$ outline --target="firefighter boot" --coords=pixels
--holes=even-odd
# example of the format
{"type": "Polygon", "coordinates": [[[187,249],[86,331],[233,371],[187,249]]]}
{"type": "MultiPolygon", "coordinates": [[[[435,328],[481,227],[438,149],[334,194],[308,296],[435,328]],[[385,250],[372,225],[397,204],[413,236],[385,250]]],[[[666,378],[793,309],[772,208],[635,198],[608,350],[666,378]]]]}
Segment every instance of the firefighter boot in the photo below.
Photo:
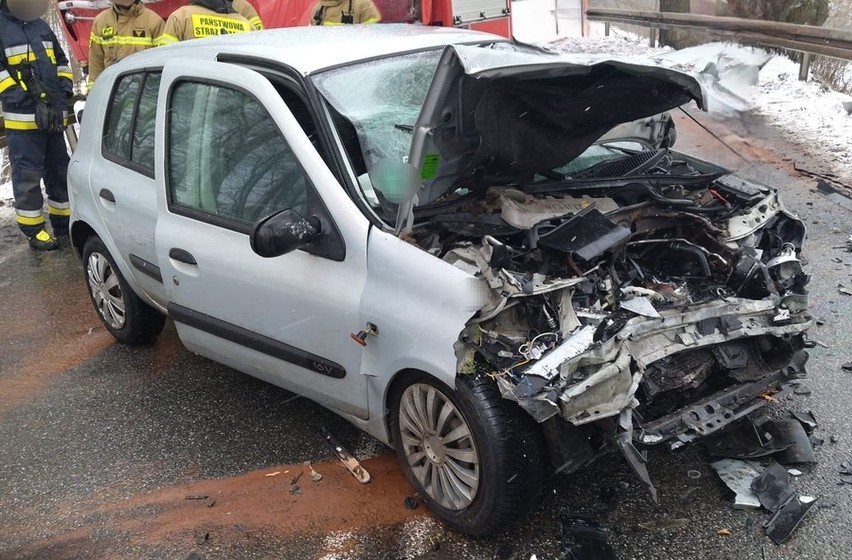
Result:
{"type": "Polygon", "coordinates": [[[58,240],[49,234],[45,229],[42,229],[33,236],[29,238],[29,244],[31,248],[41,251],[51,251],[59,248],[59,244],[58,240]]]}

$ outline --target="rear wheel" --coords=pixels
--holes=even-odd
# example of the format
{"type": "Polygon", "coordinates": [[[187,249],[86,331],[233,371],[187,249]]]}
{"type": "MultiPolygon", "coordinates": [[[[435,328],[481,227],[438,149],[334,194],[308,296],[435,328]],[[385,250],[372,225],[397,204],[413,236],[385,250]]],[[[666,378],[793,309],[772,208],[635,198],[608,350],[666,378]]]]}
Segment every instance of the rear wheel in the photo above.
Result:
{"type": "Polygon", "coordinates": [[[541,498],[545,473],[545,446],[540,430],[532,418],[514,404],[502,398],[491,379],[459,375],[455,391],[428,375],[415,375],[396,387],[391,394],[391,427],[397,454],[409,479],[432,511],[451,527],[470,535],[484,535],[492,533],[523,517],[541,498]]]}
{"type": "Polygon", "coordinates": [[[132,290],[121,274],[103,242],[99,237],[93,235],[87,239],[83,251],[84,272],[91,300],[104,326],[118,341],[128,345],[138,345],[150,342],[163,330],[165,317],[140,299],[132,290]]]}

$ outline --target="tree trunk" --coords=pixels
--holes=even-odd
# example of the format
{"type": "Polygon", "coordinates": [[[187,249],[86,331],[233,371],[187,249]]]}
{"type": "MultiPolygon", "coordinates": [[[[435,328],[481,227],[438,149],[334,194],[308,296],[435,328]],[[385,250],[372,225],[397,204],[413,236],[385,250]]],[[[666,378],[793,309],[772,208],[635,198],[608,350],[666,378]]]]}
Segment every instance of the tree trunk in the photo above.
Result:
{"type": "MultiPolygon", "coordinates": [[[[683,44],[688,35],[688,32],[673,30],[666,30],[664,29],[660,31],[660,46],[670,46],[674,48],[682,48],[687,45],[683,44]]],[[[690,13],[691,9],[691,0],[659,0],[660,12],[690,13]]]]}

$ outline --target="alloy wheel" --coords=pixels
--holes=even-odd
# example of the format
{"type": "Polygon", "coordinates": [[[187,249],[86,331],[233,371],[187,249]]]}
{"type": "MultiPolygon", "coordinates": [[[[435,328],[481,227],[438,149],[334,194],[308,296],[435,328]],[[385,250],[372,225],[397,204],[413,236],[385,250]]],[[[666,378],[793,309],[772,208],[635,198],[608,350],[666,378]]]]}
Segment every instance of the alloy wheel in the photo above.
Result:
{"type": "Polygon", "coordinates": [[[444,508],[457,511],[470,506],[476,495],[480,480],[480,460],[470,427],[452,401],[437,388],[425,383],[415,383],[405,389],[401,397],[398,420],[404,454],[413,473],[430,497],[444,508]]]}
{"type": "Polygon", "coordinates": [[[124,327],[126,318],[126,307],[118,275],[104,255],[98,252],[92,252],[88,258],[86,271],[89,287],[95,305],[104,321],[113,329],[120,330],[124,327]]]}

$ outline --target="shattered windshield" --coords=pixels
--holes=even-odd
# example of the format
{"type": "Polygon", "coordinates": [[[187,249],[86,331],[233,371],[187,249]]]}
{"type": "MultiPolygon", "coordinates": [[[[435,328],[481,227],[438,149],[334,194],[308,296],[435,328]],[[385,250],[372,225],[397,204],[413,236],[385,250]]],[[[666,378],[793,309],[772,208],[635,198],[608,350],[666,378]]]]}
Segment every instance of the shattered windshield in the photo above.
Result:
{"type": "Polygon", "coordinates": [[[335,110],[337,128],[357,174],[360,186],[366,200],[387,219],[395,214],[395,205],[380,199],[380,195],[372,188],[367,173],[379,160],[407,161],[411,144],[413,127],[419,115],[441,53],[441,48],[363,63],[325,72],[314,78],[314,83],[335,110]]]}

